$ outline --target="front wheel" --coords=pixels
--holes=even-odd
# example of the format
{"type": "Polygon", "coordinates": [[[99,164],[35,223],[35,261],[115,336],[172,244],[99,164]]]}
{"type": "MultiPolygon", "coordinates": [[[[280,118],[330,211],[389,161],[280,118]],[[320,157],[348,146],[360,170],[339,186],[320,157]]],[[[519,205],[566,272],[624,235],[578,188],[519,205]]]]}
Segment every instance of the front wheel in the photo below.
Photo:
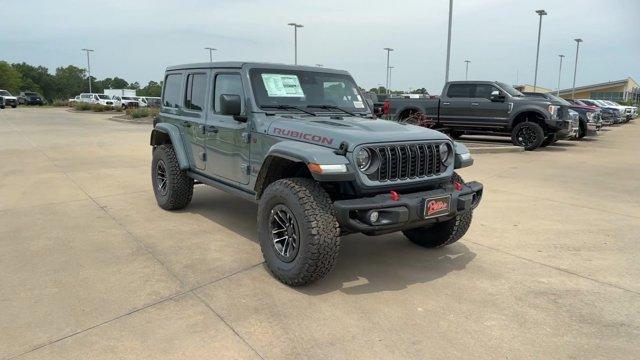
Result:
{"type": "Polygon", "coordinates": [[[315,181],[305,178],[280,179],[269,185],[262,196],[258,208],[258,236],[265,263],[274,276],[283,283],[292,286],[305,285],[322,278],[332,270],[337,260],[340,246],[339,226],[333,212],[332,202],[325,190],[315,181]]]}
{"type": "MultiPolygon", "coordinates": [[[[463,212],[459,212],[454,218],[446,221],[437,223],[431,226],[422,227],[403,231],[403,234],[412,242],[423,247],[430,248],[437,248],[452,244],[462,238],[469,228],[472,220],[472,210],[468,210],[463,212]]],[[[451,181],[464,183],[463,179],[455,172],[451,181]]]]}
{"type": "Polygon", "coordinates": [[[587,134],[587,126],[586,122],[580,121],[579,124],[579,128],[578,133],[576,137],[577,139],[581,139],[585,137],[587,134]]]}
{"type": "Polygon", "coordinates": [[[542,143],[545,139],[544,131],[540,125],[533,122],[525,121],[518,124],[513,128],[512,135],[512,141],[514,145],[523,147],[525,150],[529,151],[537,149],[542,143]]]}

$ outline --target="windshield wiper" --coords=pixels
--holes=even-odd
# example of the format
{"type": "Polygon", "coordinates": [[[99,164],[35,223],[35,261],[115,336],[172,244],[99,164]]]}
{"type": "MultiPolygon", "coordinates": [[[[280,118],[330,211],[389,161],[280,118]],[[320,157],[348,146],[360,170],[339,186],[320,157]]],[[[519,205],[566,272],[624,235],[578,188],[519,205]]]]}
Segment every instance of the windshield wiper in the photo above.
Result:
{"type": "Polygon", "coordinates": [[[265,108],[269,108],[285,110],[297,110],[302,112],[313,116],[317,116],[318,115],[314,113],[296,106],[288,105],[263,105],[260,107],[265,108]]]}
{"type": "Polygon", "coordinates": [[[338,110],[351,116],[358,116],[358,115],[354,113],[341,108],[337,106],[331,105],[308,105],[307,108],[316,108],[323,109],[327,110],[332,109],[338,110]]]}

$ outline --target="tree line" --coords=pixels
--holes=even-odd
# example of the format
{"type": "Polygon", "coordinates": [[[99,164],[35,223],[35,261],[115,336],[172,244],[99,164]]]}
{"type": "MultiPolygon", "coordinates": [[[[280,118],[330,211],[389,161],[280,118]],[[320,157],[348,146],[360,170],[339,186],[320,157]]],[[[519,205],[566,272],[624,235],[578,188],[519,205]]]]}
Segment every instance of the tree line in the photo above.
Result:
{"type": "MultiPolygon", "coordinates": [[[[66,100],[89,90],[89,82],[86,70],[73,65],[56,68],[54,73],[50,73],[48,68],[41,66],[33,66],[24,62],[10,64],[5,61],[0,61],[0,88],[8,91],[15,95],[23,91],[35,91],[50,101],[57,100],[66,100]]],[[[106,89],[135,89],[138,96],[160,96],[162,88],[162,82],[149,81],[147,85],[143,87],[137,82],[130,83],[120,77],[107,78],[99,80],[92,76],[92,92],[101,93],[106,89]]]]}

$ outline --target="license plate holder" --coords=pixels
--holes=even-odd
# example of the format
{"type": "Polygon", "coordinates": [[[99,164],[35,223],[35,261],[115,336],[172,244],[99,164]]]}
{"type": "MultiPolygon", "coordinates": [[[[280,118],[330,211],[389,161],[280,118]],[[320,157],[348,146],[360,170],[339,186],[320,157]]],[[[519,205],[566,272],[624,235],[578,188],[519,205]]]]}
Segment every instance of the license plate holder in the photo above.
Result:
{"type": "Polygon", "coordinates": [[[451,210],[451,195],[442,195],[440,196],[425,198],[423,201],[423,209],[422,213],[424,219],[426,219],[443,216],[449,214],[451,210]]]}

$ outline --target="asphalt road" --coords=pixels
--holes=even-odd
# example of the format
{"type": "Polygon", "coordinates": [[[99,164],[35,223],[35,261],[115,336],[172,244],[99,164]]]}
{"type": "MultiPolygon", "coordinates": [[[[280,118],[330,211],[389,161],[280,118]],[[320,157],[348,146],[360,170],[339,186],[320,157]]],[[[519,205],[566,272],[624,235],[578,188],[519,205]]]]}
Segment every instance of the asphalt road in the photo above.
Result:
{"type": "Polygon", "coordinates": [[[272,278],[264,267],[256,237],[256,205],[203,186],[197,187],[191,206],[181,212],[167,212],[157,208],[150,185],[149,125],[124,124],[107,120],[105,115],[68,113],[63,109],[17,109],[0,110],[0,358],[28,359],[255,359],[452,359],[637,358],[640,351],[640,159],[638,154],[639,122],[609,128],[595,138],[580,142],[563,142],[542,151],[475,155],[476,165],[460,172],[466,179],[483,181],[486,193],[465,239],[445,249],[427,250],[416,247],[399,234],[370,237],[355,235],[344,238],[338,266],[326,279],[304,288],[288,288],[272,278]]]}

